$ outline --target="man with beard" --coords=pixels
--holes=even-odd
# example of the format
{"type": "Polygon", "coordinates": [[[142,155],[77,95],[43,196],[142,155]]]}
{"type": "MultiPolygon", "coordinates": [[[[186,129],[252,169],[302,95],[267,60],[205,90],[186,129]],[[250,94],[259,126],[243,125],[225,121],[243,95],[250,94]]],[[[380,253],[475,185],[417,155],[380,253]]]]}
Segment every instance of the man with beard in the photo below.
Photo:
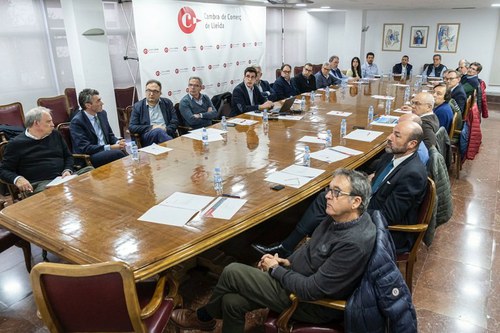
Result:
{"type": "MultiPolygon", "coordinates": [[[[387,220],[389,225],[402,224],[409,225],[417,223],[418,210],[425,194],[427,181],[427,173],[426,168],[419,158],[417,150],[423,136],[422,126],[413,121],[402,121],[397,124],[387,139],[386,152],[380,160],[372,179],[372,196],[368,208],[370,210],[380,210],[387,220]]],[[[282,243],[266,246],[252,243],[253,248],[262,253],[277,254],[281,257],[287,257],[304,237],[311,234],[326,216],[324,210],[326,204],[324,192],[321,192],[308,208],[291,234],[282,243]]],[[[398,232],[391,232],[398,253],[408,252],[415,240],[414,236],[398,232]]]]}

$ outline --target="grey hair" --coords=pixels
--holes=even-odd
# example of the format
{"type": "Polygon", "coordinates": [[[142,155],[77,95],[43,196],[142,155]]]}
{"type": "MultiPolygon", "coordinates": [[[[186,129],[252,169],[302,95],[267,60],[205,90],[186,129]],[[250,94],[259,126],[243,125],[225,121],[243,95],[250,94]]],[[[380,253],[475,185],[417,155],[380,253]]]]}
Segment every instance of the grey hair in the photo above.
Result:
{"type": "Polygon", "coordinates": [[[44,113],[51,115],[51,110],[45,107],[40,106],[32,109],[28,111],[25,115],[25,126],[26,128],[30,128],[34,125],[35,121],[41,121],[42,117],[44,113]]]}
{"type": "Polygon", "coordinates": [[[328,66],[329,68],[330,64],[329,62],[324,62],[322,66],[323,67],[328,66]]]}
{"type": "Polygon", "coordinates": [[[357,196],[361,197],[361,203],[358,209],[359,213],[362,214],[367,210],[370,201],[371,193],[371,186],[369,181],[367,175],[361,172],[344,168],[340,168],[335,170],[332,177],[342,176],[348,179],[351,186],[351,190],[350,192],[352,196],[357,196]]]}
{"type": "Polygon", "coordinates": [[[329,58],[329,62],[331,62],[335,59],[339,59],[339,56],[335,55],[333,55],[329,58]]]}
{"type": "Polygon", "coordinates": [[[188,81],[193,80],[198,80],[201,87],[203,84],[202,79],[200,77],[196,76],[191,76],[188,81]]]}
{"type": "Polygon", "coordinates": [[[99,95],[99,93],[97,90],[93,89],[88,89],[88,88],[83,90],[79,93],[78,100],[80,107],[84,110],[86,110],[86,108],[85,104],[88,103],[92,103],[92,97],[95,95],[99,95]]]}

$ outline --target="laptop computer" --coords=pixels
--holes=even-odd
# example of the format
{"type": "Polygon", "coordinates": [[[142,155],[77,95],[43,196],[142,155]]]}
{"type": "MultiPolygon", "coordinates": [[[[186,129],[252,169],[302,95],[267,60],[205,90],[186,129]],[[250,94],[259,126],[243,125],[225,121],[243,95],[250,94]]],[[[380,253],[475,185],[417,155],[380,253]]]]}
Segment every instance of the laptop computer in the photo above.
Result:
{"type": "Polygon", "coordinates": [[[293,106],[295,99],[295,97],[291,97],[287,99],[286,99],[282,106],[277,108],[273,108],[270,112],[274,114],[286,114],[291,113],[291,107],[293,106]]]}

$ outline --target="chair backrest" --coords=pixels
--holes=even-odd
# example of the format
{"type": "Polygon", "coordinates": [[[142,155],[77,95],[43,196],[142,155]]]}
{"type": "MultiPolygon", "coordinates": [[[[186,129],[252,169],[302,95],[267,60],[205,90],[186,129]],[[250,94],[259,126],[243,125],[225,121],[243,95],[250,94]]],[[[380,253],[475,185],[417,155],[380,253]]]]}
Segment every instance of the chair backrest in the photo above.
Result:
{"type": "Polygon", "coordinates": [[[280,76],[281,78],[281,69],[279,68],[275,70],[275,75],[277,80],[280,76]]]}
{"type": "MultiPolygon", "coordinates": [[[[27,196],[24,192],[20,192],[18,188],[13,184],[9,184],[2,181],[0,181],[6,185],[12,199],[13,204],[14,203],[27,197],[27,196]]],[[[0,161],[2,161],[5,150],[8,143],[8,141],[3,141],[1,142],[0,143],[0,161]]]]}
{"type": "Polygon", "coordinates": [[[79,106],[77,97],[76,90],[75,88],[67,88],[64,90],[64,94],[67,98],[69,103],[70,109],[71,110],[70,113],[73,113],[79,110],[79,106]]]}
{"type": "Polygon", "coordinates": [[[42,319],[51,332],[146,332],[146,328],[140,317],[141,311],[137,296],[133,273],[127,264],[120,262],[108,262],[90,265],[73,265],[49,263],[41,263],[32,268],[31,275],[31,281],[36,303],[42,319]]]}
{"type": "Polygon", "coordinates": [[[294,77],[301,73],[302,73],[303,67],[305,66],[296,66],[293,68],[294,76],[294,77]]]}
{"type": "Polygon", "coordinates": [[[70,113],[71,112],[68,99],[65,94],[53,97],[41,98],[37,99],[37,105],[45,107],[52,111],[52,117],[54,125],[56,126],[64,122],[68,122],[70,113]]]}
{"type": "Polygon", "coordinates": [[[25,121],[24,114],[22,104],[18,102],[5,105],[0,105],[0,124],[17,126],[24,127],[24,119],[25,121]]]}
{"type": "Polygon", "coordinates": [[[321,71],[322,67],[322,64],[313,64],[313,74],[317,74],[316,73],[321,71]]]}
{"type": "Polygon", "coordinates": [[[455,131],[457,126],[458,113],[454,112],[452,122],[451,124],[449,133],[448,133],[450,141],[452,141],[454,136],[455,131]]]}
{"type": "Polygon", "coordinates": [[[58,125],[57,125],[56,129],[61,135],[65,141],[67,145],[69,150],[73,153],[73,149],[72,144],[70,129],[70,124],[69,122],[65,122],[58,125]]]}
{"type": "Polygon", "coordinates": [[[136,102],[138,101],[138,96],[137,91],[135,87],[130,87],[126,88],[116,88],[114,89],[116,104],[117,108],[121,108],[125,109],[127,106],[132,105],[136,102]]]}
{"type": "MultiPolygon", "coordinates": [[[[417,222],[419,224],[428,225],[432,218],[435,205],[437,198],[436,187],[434,182],[429,176],[427,179],[427,186],[425,195],[419,209],[418,217],[417,222]]],[[[426,230],[422,230],[424,231],[419,232],[417,238],[410,251],[410,256],[416,257],[418,250],[418,248],[425,234],[426,230]]]]}

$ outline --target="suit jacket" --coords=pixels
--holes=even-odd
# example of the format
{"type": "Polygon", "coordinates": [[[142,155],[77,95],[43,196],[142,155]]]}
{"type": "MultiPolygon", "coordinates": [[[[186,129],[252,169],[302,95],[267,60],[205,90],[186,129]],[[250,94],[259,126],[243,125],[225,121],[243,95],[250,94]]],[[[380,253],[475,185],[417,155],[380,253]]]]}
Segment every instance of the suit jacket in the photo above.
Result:
{"type": "MultiPolygon", "coordinates": [[[[83,110],[77,112],[71,121],[70,126],[71,137],[73,145],[73,149],[74,153],[78,153],[91,155],[100,152],[104,150],[104,145],[99,145],[98,141],[99,141],[93,125],[85,114],[83,110]]],[[[97,113],[98,120],[99,120],[106,144],[115,144],[118,140],[115,136],[109,124],[106,111],[104,111],[97,113]]]]}
{"type": "Polygon", "coordinates": [[[461,83],[460,83],[452,90],[451,94],[451,98],[453,98],[456,102],[460,109],[462,113],[462,115],[465,110],[467,97],[464,89],[461,83]]]}
{"type": "Polygon", "coordinates": [[[316,80],[314,76],[312,75],[307,78],[301,73],[299,75],[295,76],[292,80],[299,94],[316,90],[316,80]]]}
{"type": "Polygon", "coordinates": [[[234,116],[251,111],[255,111],[258,110],[258,106],[266,102],[265,98],[255,86],[253,92],[253,104],[251,104],[250,97],[244,82],[242,82],[234,88],[232,98],[232,111],[231,115],[234,116]]]}
{"type": "MultiPolygon", "coordinates": [[[[417,223],[418,211],[425,194],[427,183],[427,173],[426,168],[419,159],[418,155],[415,151],[412,155],[399,165],[389,174],[375,193],[373,193],[368,208],[372,210],[380,210],[387,220],[389,225],[401,224],[410,225],[417,223]]],[[[391,232],[395,244],[398,251],[410,250],[415,238],[407,233],[395,232],[391,232]]],[[[374,181],[377,176],[386,166],[393,157],[393,154],[384,154],[375,172],[374,181]]]]}
{"type": "MultiPolygon", "coordinates": [[[[129,125],[129,129],[131,133],[142,134],[152,129],[152,127],[149,114],[149,110],[146,99],[136,102],[134,105],[129,125]]],[[[169,99],[165,98],[160,98],[159,102],[158,102],[164,119],[168,135],[175,138],[175,134],[178,124],[178,119],[172,103],[169,99]]]]}
{"type": "MultiPolygon", "coordinates": [[[[397,63],[399,64],[394,65],[392,70],[393,74],[402,74],[402,63],[397,63]]],[[[406,69],[406,75],[407,77],[411,75],[410,74],[412,69],[412,65],[411,64],[407,64],[406,69]]]]}
{"type": "Polygon", "coordinates": [[[333,82],[334,85],[338,85],[342,83],[342,79],[344,76],[339,68],[338,67],[335,69],[331,69],[329,74],[332,76],[333,82]]]}
{"type": "MultiPolygon", "coordinates": [[[[259,85],[262,89],[262,90],[261,94],[269,100],[274,101],[276,100],[276,95],[275,91],[271,86],[269,82],[264,80],[261,80],[259,85]]],[[[258,89],[257,85],[256,88],[258,89]]]]}
{"type": "Polygon", "coordinates": [[[429,150],[431,146],[436,146],[437,142],[436,138],[436,134],[439,129],[440,125],[439,124],[439,120],[433,112],[432,114],[425,115],[421,117],[422,123],[423,137],[423,141],[425,145],[429,150]]]}
{"type": "Polygon", "coordinates": [[[292,80],[291,79],[289,84],[283,77],[279,77],[274,83],[273,86],[274,91],[275,89],[276,95],[276,100],[280,100],[294,96],[298,94],[297,90],[292,80]]]}

